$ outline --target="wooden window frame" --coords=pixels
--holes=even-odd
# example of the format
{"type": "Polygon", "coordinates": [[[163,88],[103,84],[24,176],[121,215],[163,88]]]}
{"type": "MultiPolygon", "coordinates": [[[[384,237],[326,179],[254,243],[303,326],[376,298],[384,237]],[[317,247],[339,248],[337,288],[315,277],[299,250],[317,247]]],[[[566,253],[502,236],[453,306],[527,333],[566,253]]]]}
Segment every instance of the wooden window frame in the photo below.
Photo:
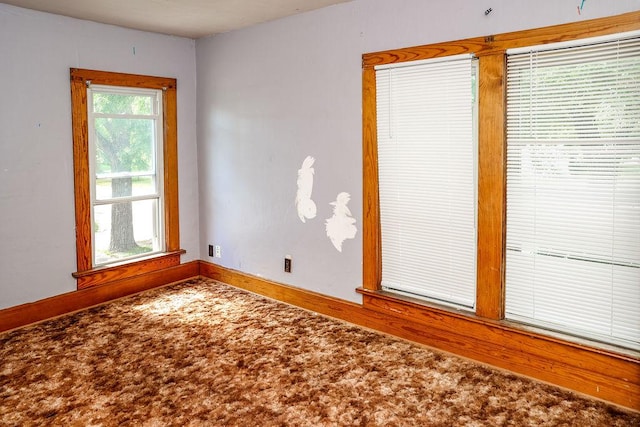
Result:
{"type": "Polygon", "coordinates": [[[177,79],[130,74],[72,68],[70,72],[74,169],[74,185],[76,229],[77,271],[71,274],[77,279],[78,290],[178,265],[180,264],[180,255],[185,252],[180,249],[179,236],[177,138],[177,79]],[[164,141],[163,146],[164,168],[164,215],[165,251],[145,258],[121,262],[99,267],[93,267],[92,258],[92,234],[90,193],[87,88],[89,84],[138,88],[161,89],[163,93],[163,119],[164,141]]]}
{"type": "Polygon", "coordinates": [[[640,11],[621,15],[536,29],[373,53],[363,54],[363,91],[363,286],[357,290],[364,295],[364,305],[376,310],[403,301],[421,316],[427,317],[451,310],[425,302],[419,302],[382,291],[380,286],[382,269],[381,240],[377,166],[376,113],[376,79],[374,66],[469,53],[475,54],[479,61],[478,118],[478,222],[476,312],[466,318],[505,324],[505,242],[506,218],[506,50],[510,49],[621,33],[640,29],[640,11]]]}

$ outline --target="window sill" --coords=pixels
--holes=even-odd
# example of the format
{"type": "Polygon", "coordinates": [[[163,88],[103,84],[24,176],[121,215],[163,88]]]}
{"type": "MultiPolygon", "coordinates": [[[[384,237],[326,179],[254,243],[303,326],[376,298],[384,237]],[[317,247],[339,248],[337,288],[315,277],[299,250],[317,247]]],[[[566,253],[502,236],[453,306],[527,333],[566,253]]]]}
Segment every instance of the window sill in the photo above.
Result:
{"type": "Polygon", "coordinates": [[[381,290],[371,290],[358,287],[355,291],[363,295],[363,306],[369,309],[419,323],[444,332],[448,339],[455,340],[461,338],[453,336],[463,331],[470,348],[478,344],[474,340],[479,339],[486,340],[486,330],[492,330],[491,337],[495,334],[501,335],[503,341],[507,336],[517,341],[529,340],[550,345],[559,344],[565,347],[594,354],[609,356],[640,362],[640,352],[627,348],[579,337],[572,335],[523,324],[509,320],[499,320],[487,319],[467,311],[446,306],[381,290]]]}
{"type": "Polygon", "coordinates": [[[166,268],[176,266],[180,264],[180,256],[187,252],[184,250],[178,250],[153,255],[146,258],[99,267],[84,271],[76,272],[72,273],[72,276],[77,279],[77,289],[82,289],[135,276],[166,268]]]}

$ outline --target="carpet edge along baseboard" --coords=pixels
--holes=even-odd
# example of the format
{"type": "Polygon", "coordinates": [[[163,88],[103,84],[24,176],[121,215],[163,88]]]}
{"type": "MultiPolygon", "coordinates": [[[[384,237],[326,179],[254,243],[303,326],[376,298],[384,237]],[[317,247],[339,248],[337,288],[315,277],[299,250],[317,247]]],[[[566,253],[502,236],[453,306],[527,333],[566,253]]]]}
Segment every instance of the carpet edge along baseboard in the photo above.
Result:
{"type": "Polygon", "coordinates": [[[210,263],[200,261],[200,275],[280,301],[438,349],[543,381],[622,406],[640,412],[640,359],[625,355],[564,341],[560,339],[519,329],[493,321],[489,321],[423,306],[419,311],[413,304],[404,304],[401,300],[391,301],[364,293],[362,305],[275,282],[210,263]]]}
{"type": "Polygon", "coordinates": [[[136,276],[70,292],[0,310],[0,332],[6,331],[84,309],[153,288],[163,286],[199,275],[199,261],[192,261],[180,265],[136,276]]]}
{"type": "Polygon", "coordinates": [[[435,348],[563,387],[640,412],[640,359],[605,351],[510,327],[493,322],[436,309],[422,308],[397,300],[383,298],[370,292],[363,292],[363,305],[268,280],[203,261],[192,261],[177,266],[119,281],[84,289],[5,309],[0,310],[0,332],[9,330],[87,308],[149,289],[200,276],[206,277],[305,309],[435,348]]]}

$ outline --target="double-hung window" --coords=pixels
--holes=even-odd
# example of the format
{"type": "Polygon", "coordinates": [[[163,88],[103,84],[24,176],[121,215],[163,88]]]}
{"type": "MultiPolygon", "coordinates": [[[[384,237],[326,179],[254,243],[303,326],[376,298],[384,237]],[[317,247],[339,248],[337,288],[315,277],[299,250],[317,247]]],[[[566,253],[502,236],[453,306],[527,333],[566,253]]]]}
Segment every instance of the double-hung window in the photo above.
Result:
{"type": "Polygon", "coordinates": [[[99,266],[119,261],[132,259],[164,251],[163,218],[163,173],[162,90],[129,88],[94,85],[88,85],[88,121],[90,162],[93,265],[99,266]]]}
{"type": "Polygon", "coordinates": [[[640,350],[640,36],[636,33],[559,45],[547,45],[507,51],[507,168],[506,313],[507,318],[640,350]]]}
{"type": "Polygon", "coordinates": [[[375,71],[376,88],[377,142],[382,266],[381,286],[383,290],[471,309],[475,306],[476,276],[476,182],[477,167],[475,59],[470,55],[457,55],[449,57],[376,66],[375,71]]]}
{"type": "Polygon", "coordinates": [[[177,143],[177,103],[176,80],[169,78],[79,69],[71,69],[71,89],[76,227],[77,269],[72,275],[78,279],[78,289],[157,271],[180,263],[178,200],[177,143]]]}

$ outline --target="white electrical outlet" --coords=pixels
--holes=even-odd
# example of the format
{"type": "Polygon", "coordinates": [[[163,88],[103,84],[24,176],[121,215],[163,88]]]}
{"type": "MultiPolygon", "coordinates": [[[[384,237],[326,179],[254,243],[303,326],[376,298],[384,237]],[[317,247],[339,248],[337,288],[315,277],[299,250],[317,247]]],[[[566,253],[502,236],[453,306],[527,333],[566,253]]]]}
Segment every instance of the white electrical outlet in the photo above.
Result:
{"type": "Polygon", "coordinates": [[[221,246],[217,245],[215,247],[215,257],[217,258],[221,258],[221,246]]]}

